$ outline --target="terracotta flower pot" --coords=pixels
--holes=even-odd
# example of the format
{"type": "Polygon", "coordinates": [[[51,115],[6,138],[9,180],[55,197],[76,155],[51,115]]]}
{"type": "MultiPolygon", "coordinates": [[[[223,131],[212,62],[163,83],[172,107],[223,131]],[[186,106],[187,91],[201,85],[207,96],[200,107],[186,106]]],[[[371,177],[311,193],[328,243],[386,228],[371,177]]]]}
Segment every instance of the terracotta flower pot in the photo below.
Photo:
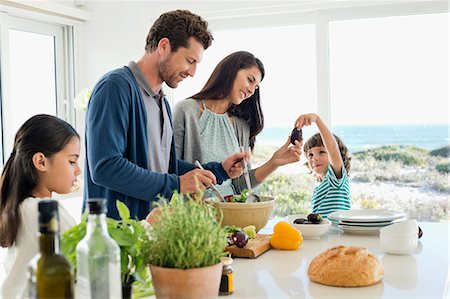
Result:
{"type": "Polygon", "coordinates": [[[151,275],[156,297],[160,299],[183,298],[190,298],[194,299],[205,298],[215,298],[218,296],[223,264],[220,262],[212,266],[200,268],[186,269],[166,268],[150,265],[151,275]]]}

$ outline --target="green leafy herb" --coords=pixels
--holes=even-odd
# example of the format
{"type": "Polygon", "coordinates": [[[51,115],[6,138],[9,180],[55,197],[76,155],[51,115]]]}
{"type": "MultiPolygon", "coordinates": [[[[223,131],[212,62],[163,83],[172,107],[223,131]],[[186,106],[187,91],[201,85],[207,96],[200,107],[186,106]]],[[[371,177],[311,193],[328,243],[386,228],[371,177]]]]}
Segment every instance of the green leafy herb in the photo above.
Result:
{"type": "Polygon", "coordinates": [[[183,195],[175,193],[169,205],[165,199],[159,202],[158,206],[161,211],[160,221],[153,224],[149,232],[151,237],[143,244],[143,253],[146,262],[150,264],[165,267],[183,269],[187,269],[209,266],[219,263],[221,257],[225,255],[224,250],[227,244],[227,234],[219,224],[216,217],[217,215],[216,211],[212,206],[205,204],[199,197],[195,198],[188,197],[187,201],[183,201],[183,195]]]}
{"type": "MultiPolygon", "coordinates": [[[[145,287],[151,281],[147,265],[142,254],[142,246],[148,239],[147,231],[140,221],[130,218],[130,214],[129,210],[125,204],[117,200],[116,204],[121,220],[117,220],[110,218],[106,218],[109,235],[116,241],[120,248],[121,268],[121,274],[122,282],[128,281],[132,275],[138,280],[133,285],[133,289],[137,284],[141,290],[146,290],[146,294],[153,291],[145,287]]],[[[76,272],[76,247],[79,241],[84,238],[86,231],[86,225],[88,214],[84,213],[81,222],[70,229],[63,234],[61,240],[61,249],[63,254],[69,261],[76,272]]]]}

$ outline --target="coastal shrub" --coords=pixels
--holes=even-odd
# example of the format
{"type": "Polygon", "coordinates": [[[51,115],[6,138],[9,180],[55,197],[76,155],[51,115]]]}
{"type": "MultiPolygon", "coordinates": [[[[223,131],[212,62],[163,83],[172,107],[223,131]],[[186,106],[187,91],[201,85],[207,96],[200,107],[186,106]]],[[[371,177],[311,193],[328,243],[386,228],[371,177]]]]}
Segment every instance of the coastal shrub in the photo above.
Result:
{"type": "Polygon", "coordinates": [[[280,173],[274,173],[255,189],[255,193],[263,195],[267,195],[275,197],[277,200],[273,211],[273,215],[283,217],[292,214],[308,214],[311,209],[311,204],[312,192],[316,183],[314,177],[309,175],[288,175],[280,173]]]}
{"type": "Polygon", "coordinates": [[[273,215],[276,216],[283,217],[288,215],[297,214],[309,214],[311,210],[311,199],[312,195],[311,192],[303,191],[293,192],[285,194],[279,194],[275,196],[277,200],[273,211],[273,215]]]}
{"type": "Polygon", "coordinates": [[[352,206],[352,208],[373,209],[378,209],[380,205],[378,199],[370,195],[364,194],[359,194],[359,196],[351,196],[352,206]]]}
{"type": "Polygon", "coordinates": [[[393,145],[388,145],[380,147],[354,153],[353,156],[359,158],[363,158],[369,156],[373,157],[377,160],[386,161],[401,161],[405,165],[424,165],[426,161],[427,150],[413,146],[393,145]]]}
{"type": "Polygon", "coordinates": [[[440,148],[430,151],[430,153],[429,154],[434,157],[450,157],[450,146],[447,146],[440,148]]]}
{"type": "Polygon", "coordinates": [[[274,146],[268,145],[266,146],[256,146],[254,150],[253,154],[251,158],[252,164],[262,164],[269,160],[272,156],[273,154],[278,148],[274,146]]]}
{"type": "MultiPolygon", "coordinates": [[[[445,172],[450,166],[447,158],[427,150],[413,147],[389,146],[360,152],[352,154],[352,172],[350,178],[350,184],[352,208],[386,209],[404,211],[408,217],[422,221],[442,222],[449,221],[450,214],[448,202],[448,197],[450,193],[449,172],[445,172]],[[401,159],[387,159],[387,153],[398,151],[400,157],[405,152],[417,158],[421,163],[408,165],[401,159]]],[[[277,198],[274,210],[274,216],[284,216],[290,214],[310,212],[312,193],[317,182],[313,176],[301,172],[303,168],[299,167],[297,173],[286,173],[281,169],[270,176],[254,191],[258,194],[271,195],[277,198]]],[[[266,160],[261,157],[259,161],[267,161],[275,149],[271,146],[269,150],[264,151],[266,160]]]]}
{"type": "Polygon", "coordinates": [[[446,174],[450,173],[450,162],[443,162],[445,163],[440,163],[436,165],[436,170],[441,173],[448,173],[446,174]]]}

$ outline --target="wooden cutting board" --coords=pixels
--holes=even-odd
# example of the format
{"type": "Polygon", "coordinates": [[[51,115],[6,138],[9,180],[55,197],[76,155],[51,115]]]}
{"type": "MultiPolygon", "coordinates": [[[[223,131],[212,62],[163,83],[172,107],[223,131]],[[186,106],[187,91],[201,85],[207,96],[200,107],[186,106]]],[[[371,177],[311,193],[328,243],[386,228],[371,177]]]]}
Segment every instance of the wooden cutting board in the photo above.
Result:
{"type": "Polygon", "coordinates": [[[271,234],[257,234],[254,239],[250,239],[244,248],[240,248],[235,245],[227,246],[226,251],[230,252],[233,257],[251,258],[255,258],[271,248],[270,243],[271,234]]]}

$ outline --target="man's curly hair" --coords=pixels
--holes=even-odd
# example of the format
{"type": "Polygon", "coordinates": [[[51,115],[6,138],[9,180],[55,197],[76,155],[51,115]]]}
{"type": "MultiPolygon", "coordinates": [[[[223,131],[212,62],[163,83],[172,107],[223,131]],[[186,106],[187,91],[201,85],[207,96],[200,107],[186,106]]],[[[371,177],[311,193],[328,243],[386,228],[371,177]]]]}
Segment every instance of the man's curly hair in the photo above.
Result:
{"type": "Polygon", "coordinates": [[[160,40],[163,38],[168,38],[170,42],[172,52],[177,51],[179,47],[188,47],[188,38],[193,37],[199,41],[203,46],[205,50],[211,45],[213,38],[212,34],[208,29],[208,23],[201,17],[186,10],[175,10],[162,14],[154,23],[147,36],[145,50],[150,52],[156,49],[160,40]]]}

